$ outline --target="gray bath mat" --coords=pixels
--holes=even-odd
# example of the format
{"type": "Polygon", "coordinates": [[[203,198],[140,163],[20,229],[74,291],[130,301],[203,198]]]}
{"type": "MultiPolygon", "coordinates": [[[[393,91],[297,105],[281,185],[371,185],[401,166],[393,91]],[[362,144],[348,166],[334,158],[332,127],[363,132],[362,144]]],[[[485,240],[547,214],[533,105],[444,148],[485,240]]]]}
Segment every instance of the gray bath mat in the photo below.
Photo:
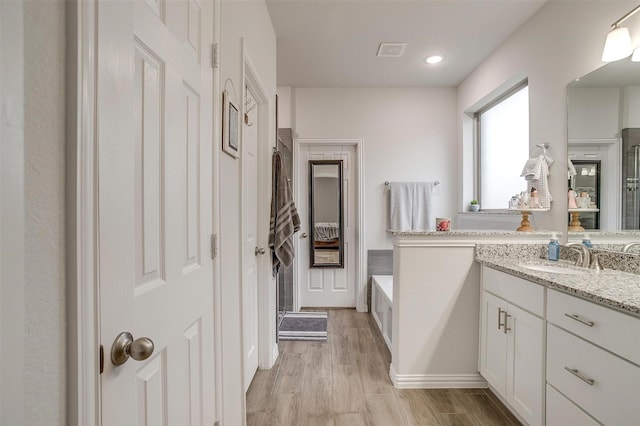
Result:
{"type": "Polygon", "coordinates": [[[279,328],[279,340],[307,340],[318,341],[327,340],[327,312],[287,312],[284,317],[279,328]]]}

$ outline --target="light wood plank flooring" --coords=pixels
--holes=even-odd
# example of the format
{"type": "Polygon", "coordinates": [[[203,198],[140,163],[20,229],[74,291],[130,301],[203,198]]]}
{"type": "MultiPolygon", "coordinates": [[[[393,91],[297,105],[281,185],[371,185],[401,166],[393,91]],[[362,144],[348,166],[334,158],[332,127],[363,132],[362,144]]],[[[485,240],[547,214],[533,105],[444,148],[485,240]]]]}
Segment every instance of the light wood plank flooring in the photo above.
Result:
{"type": "Polygon", "coordinates": [[[394,388],[389,377],[390,354],[370,314],[357,312],[351,309],[329,310],[328,342],[286,341],[279,344],[280,356],[272,369],[258,371],[247,393],[247,425],[252,426],[310,425],[337,426],[380,425],[384,426],[407,425],[474,425],[479,426],[520,424],[490,391],[482,389],[399,390],[394,388]]]}

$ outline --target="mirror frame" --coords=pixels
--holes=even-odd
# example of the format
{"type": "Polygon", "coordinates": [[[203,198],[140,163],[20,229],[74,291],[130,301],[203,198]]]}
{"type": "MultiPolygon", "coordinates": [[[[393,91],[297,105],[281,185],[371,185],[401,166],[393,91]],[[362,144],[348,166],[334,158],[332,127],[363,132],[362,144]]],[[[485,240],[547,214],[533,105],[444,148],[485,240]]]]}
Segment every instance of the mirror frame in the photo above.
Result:
{"type": "Polygon", "coordinates": [[[311,268],[344,268],[344,213],[343,206],[344,202],[343,197],[343,160],[309,160],[309,223],[310,233],[309,244],[310,262],[309,264],[311,268]],[[315,260],[315,244],[316,240],[315,235],[314,204],[314,165],[330,165],[338,165],[338,207],[339,217],[338,222],[339,232],[338,259],[338,263],[317,263],[315,260]]]}

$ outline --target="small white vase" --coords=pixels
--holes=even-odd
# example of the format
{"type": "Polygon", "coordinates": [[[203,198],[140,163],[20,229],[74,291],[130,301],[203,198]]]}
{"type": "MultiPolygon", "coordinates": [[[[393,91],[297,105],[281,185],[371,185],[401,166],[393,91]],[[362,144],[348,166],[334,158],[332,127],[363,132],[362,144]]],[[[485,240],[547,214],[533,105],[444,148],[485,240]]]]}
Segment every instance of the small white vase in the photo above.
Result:
{"type": "Polygon", "coordinates": [[[480,209],[480,205],[478,204],[470,204],[470,210],[474,212],[478,212],[480,209]]]}

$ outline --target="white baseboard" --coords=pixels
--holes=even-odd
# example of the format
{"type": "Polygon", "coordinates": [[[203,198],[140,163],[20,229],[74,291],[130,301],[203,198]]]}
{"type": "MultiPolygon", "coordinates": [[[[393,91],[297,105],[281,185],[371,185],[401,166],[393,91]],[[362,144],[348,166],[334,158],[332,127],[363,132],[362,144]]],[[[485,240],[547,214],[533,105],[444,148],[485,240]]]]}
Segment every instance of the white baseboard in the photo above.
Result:
{"type": "Polygon", "coordinates": [[[393,365],[390,366],[390,377],[395,387],[399,389],[424,389],[447,388],[487,388],[488,384],[484,378],[478,373],[472,374],[397,374],[394,369],[393,365]]]}
{"type": "Polygon", "coordinates": [[[274,365],[279,355],[279,351],[278,344],[276,343],[273,348],[272,353],[272,362],[271,367],[274,365]]]}

